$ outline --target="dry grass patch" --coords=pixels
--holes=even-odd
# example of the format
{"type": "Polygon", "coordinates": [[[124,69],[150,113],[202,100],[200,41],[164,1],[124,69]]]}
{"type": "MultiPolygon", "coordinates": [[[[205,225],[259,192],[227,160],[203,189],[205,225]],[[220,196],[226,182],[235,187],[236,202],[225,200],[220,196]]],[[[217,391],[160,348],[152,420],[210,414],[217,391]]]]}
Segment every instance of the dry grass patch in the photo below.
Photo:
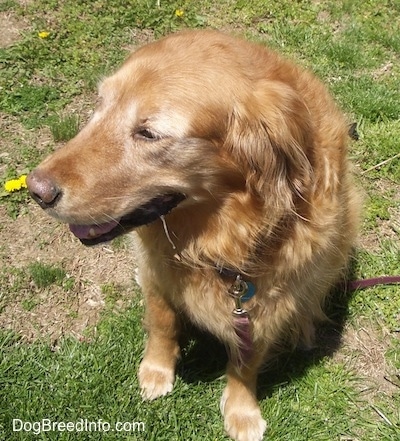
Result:
{"type": "Polygon", "coordinates": [[[133,252],[127,251],[125,242],[116,247],[110,244],[93,248],[86,248],[70,234],[68,227],[49,218],[39,207],[29,204],[29,211],[13,220],[8,216],[4,207],[0,207],[0,242],[1,246],[0,255],[10,272],[3,274],[3,287],[0,291],[0,295],[5,301],[0,313],[0,327],[14,331],[25,339],[30,341],[40,338],[49,338],[52,342],[69,333],[83,339],[85,329],[95,326],[107,302],[107,291],[101,288],[111,282],[120,289],[120,297],[114,306],[123,307],[129,304],[134,292],[133,273],[135,264],[133,252]],[[61,286],[52,284],[44,289],[36,286],[30,277],[28,268],[34,261],[49,266],[53,265],[65,271],[65,283],[61,286]],[[17,292],[12,292],[15,285],[17,292]]]}
{"type": "Polygon", "coordinates": [[[379,329],[371,323],[366,322],[355,327],[348,324],[342,336],[342,349],[335,354],[334,359],[341,363],[345,364],[347,368],[354,372],[357,377],[360,378],[360,385],[363,389],[364,397],[370,396],[371,400],[375,397],[376,393],[390,395],[398,391],[398,387],[387,379],[396,375],[396,371],[388,362],[385,356],[390,346],[390,342],[393,335],[386,329],[379,329]]]}

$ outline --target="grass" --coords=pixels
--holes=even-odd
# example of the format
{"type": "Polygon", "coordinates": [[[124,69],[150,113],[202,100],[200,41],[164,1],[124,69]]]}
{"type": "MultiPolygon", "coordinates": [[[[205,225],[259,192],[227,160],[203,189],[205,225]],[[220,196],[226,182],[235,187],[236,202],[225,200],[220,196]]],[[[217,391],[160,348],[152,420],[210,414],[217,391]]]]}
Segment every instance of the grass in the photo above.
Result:
{"type": "Polygon", "coordinates": [[[48,124],[52,135],[55,142],[67,141],[73,138],[77,134],[79,130],[80,120],[78,115],[68,115],[64,117],[59,116],[54,119],[55,120],[48,124]]]}
{"type": "MultiPolygon", "coordinates": [[[[0,82],[0,126],[3,142],[0,148],[0,177],[2,182],[17,177],[33,168],[48,152],[75,135],[85,117],[78,110],[81,103],[93,102],[97,81],[123,61],[131,47],[180,28],[209,27],[222,28],[275,48],[313,70],[326,82],[352,122],[357,120],[360,140],[351,144],[351,154],[365,198],[365,210],[360,242],[356,255],[354,273],[357,278],[400,273],[399,217],[400,213],[400,164],[398,140],[400,136],[400,75],[398,25],[399,1],[302,1],[222,0],[218,2],[186,0],[172,2],[105,0],[91,2],[43,0],[23,3],[9,0],[0,2],[0,11],[26,23],[20,38],[10,46],[0,48],[1,77],[0,82]],[[45,38],[38,37],[41,31],[49,32],[45,38]]],[[[102,432],[78,433],[64,431],[40,433],[12,432],[12,418],[29,422],[49,418],[53,421],[70,421],[145,422],[145,432],[107,433],[107,439],[154,440],[225,440],[217,402],[223,389],[224,350],[219,345],[190,342],[184,351],[174,394],[152,403],[142,403],[135,374],[143,351],[144,333],[141,326],[143,311],[140,293],[133,293],[131,302],[125,300],[126,287],[111,280],[93,287],[105,302],[105,307],[99,322],[75,339],[73,333],[55,342],[47,337],[28,343],[16,332],[0,330],[0,439],[94,440],[106,437],[102,432]],[[115,307],[125,302],[125,308],[115,307]]],[[[365,441],[395,441],[400,439],[400,341],[399,337],[400,303],[397,286],[385,286],[358,292],[348,298],[340,297],[345,330],[364,328],[379,339],[381,370],[375,379],[379,386],[370,386],[371,380],[361,368],[361,355],[371,349],[360,344],[357,353],[346,352],[346,346],[334,357],[330,348],[308,354],[296,353],[282,358],[276,367],[261,375],[259,391],[262,411],[269,424],[268,440],[365,441]],[[394,381],[391,388],[379,387],[389,385],[384,376],[394,381]]],[[[40,263],[29,250],[37,243],[37,250],[51,251],[56,245],[49,239],[38,239],[34,230],[25,233],[26,251],[14,251],[18,237],[6,235],[10,224],[34,216],[25,191],[8,194],[0,190],[0,202],[10,220],[0,227],[0,316],[15,304],[30,318],[41,311],[40,306],[55,292],[67,298],[92,289],[94,282],[81,276],[76,257],[54,256],[51,262],[40,263]]],[[[106,252],[113,256],[127,248],[121,238],[106,252]]],[[[77,311],[69,311],[74,318],[79,319],[77,311]]]]}
{"type": "Polygon", "coordinates": [[[23,268],[18,268],[7,265],[3,265],[0,271],[0,312],[13,299],[20,298],[21,303],[24,310],[33,310],[40,302],[40,297],[45,293],[55,287],[61,288],[66,293],[70,292],[74,288],[75,282],[74,277],[68,275],[64,269],[60,266],[34,261],[23,268]]]}
{"type": "Polygon", "coordinates": [[[40,263],[41,262],[34,262],[30,264],[28,269],[32,279],[37,288],[44,288],[49,286],[53,284],[61,284],[66,277],[65,271],[61,268],[56,267],[40,263]]]}
{"type": "MultiPolygon", "coordinates": [[[[25,421],[39,421],[43,418],[55,421],[105,421],[112,425],[118,422],[144,422],[145,433],[131,433],[131,440],[201,440],[206,432],[209,440],[225,440],[219,414],[217,397],[221,394],[224,382],[217,378],[211,381],[207,374],[223,366],[213,366],[211,361],[221,347],[217,346],[194,348],[185,354],[174,394],[154,403],[143,403],[139,395],[136,377],[137,366],[143,350],[143,332],[140,325],[142,307],[137,303],[124,313],[102,320],[97,338],[89,342],[65,339],[57,351],[42,342],[29,345],[22,344],[10,334],[3,336],[2,347],[3,358],[0,364],[0,397],[2,401],[2,422],[6,441],[13,418],[25,421]],[[192,369],[189,375],[184,371],[194,364],[198,370],[192,369]],[[137,338],[126,339],[127,334],[137,338]]],[[[365,404],[357,391],[359,381],[341,365],[326,359],[311,362],[310,357],[296,357],[286,361],[284,372],[277,370],[261,379],[262,409],[269,422],[268,440],[348,439],[368,429],[368,439],[379,439],[395,440],[397,418],[395,412],[388,414],[393,426],[378,420],[365,404]]],[[[46,432],[40,439],[53,439],[76,440],[76,433],[46,432]]],[[[81,433],[79,439],[102,439],[105,433],[81,433]]],[[[22,431],[13,435],[12,439],[38,439],[22,431]]],[[[123,439],[118,433],[107,433],[108,439],[123,439]]]]}

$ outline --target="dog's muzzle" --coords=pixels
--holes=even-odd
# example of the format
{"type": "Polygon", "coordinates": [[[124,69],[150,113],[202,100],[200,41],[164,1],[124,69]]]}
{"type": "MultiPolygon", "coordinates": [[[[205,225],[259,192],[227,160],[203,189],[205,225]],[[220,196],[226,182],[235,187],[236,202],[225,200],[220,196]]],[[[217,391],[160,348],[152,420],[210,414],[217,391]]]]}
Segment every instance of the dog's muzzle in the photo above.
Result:
{"type": "Polygon", "coordinates": [[[146,203],[136,208],[131,212],[117,220],[113,220],[107,223],[88,225],[81,225],[69,224],[72,233],[80,239],[83,244],[88,245],[94,245],[103,242],[109,241],[122,234],[127,233],[135,228],[152,223],[160,217],[169,213],[187,197],[180,193],[173,193],[171,194],[159,195],[146,203]]]}

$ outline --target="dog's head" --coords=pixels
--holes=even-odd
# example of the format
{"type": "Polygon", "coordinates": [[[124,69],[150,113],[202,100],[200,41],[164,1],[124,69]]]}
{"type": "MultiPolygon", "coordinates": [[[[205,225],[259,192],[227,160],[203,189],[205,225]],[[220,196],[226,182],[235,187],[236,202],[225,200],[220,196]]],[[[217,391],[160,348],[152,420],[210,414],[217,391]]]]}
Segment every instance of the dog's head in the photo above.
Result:
{"type": "Polygon", "coordinates": [[[77,136],[41,163],[28,177],[28,188],[34,198],[48,213],[69,224],[76,235],[89,243],[110,239],[126,229],[146,224],[180,206],[212,201],[222,203],[223,199],[234,193],[249,193],[263,201],[270,200],[272,205],[290,205],[294,193],[301,193],[309,178],[313,146],[309,134],[312,130],[308,109],[294,86],[297,73],[292,65],[278,59],[275,54],[261,47],[212,31],[181,32],[143,47],[133,53],[116,73],[102,82],[99,88],[99,104],[90,121],[77,136]]]}

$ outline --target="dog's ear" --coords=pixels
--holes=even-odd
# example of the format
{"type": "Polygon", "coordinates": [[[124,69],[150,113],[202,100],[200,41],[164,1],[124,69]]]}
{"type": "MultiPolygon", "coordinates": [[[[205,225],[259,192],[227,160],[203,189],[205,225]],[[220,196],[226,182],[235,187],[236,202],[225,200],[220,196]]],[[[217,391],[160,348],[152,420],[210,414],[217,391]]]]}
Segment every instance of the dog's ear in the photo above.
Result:
{"type": "Polygon", "coordinates": [[[272,191],[280,193],[280,188],[287,193],[288,187],[293,191],[301,194],[311,179],[313,158],[313,131],[309,111],[297,92],[282,82],[274,81],[262,81],[251,94],[235,106],[230,122],[226,144],[234,161],[241,167],[246,167],[245,171],[249,185],[259,192],[263,193],[272,191]]]}

